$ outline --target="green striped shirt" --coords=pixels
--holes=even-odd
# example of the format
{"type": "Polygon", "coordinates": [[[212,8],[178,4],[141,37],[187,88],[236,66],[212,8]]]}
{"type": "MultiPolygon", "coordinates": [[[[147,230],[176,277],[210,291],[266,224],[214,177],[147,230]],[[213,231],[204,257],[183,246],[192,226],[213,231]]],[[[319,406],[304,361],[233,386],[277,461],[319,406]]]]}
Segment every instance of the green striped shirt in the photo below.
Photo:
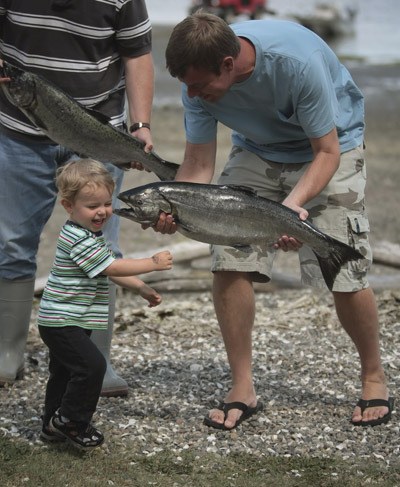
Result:
{"type": "Polygon", "coordinates": [[[116,258],[108,248],[105,240],[101,232],[95,234],[90,231],[71,222],[67,221],[61,230],[57,243],[55,260],[43,293],[38,314],[38,325],[50,327],[77,326],[93,330],[107,329],[108,323],[108,310],[109,292],[108,277],[101,274],[116,258]]]}

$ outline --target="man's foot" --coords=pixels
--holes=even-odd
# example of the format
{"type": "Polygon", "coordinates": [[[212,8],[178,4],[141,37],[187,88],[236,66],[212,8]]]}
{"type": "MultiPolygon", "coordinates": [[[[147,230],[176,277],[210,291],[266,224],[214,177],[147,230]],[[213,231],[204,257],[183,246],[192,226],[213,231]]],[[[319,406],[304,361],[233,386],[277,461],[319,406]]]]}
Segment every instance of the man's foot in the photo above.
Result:
{"type": "Polygon", "coordinates": [[[238,388],[240,387],[233,387],[226,396],[223,402],[216,408],[211,410],[205,420],[205,424],[207,417],[207,422],[213,423],[213,427],[217,427],[218,429],[232,429],[236,427],[240,418],[244,413],[244,409],[246,409],[248,414],[253,408],[257,408],[257,397],[254,389],[251,384],[251,387],[244,390],[238,388]],[[235,403],[241,403],[240,407],[232,407],[235,403]],[[221,404],[229,405],[229,406],[221,409],[221,404]],[[222,427],[218,428],[218,424],[222,427]]]}
{"type": "Polygon", "coordinates": [[[382,417],[375,419],[367,421],[363,420],[358,422],[352,422],[353,425],[358,426],[375,426],[388,423],[391,418],[391,416],[394,406],[394,397],[389,397],[388,401],[381,399],[376,399],[366,400],[360,399],[356,405],[361,408],[361,413],[368,409],[381,406],[388,408],[388,412],[382,417]]]}
{"type": "MultiPolygon", "coordinates": [[[[386,422],[390,419],[389,414],[391,412],[389,403],[382,402],[378,403],[373,403],[369,406],[362,402],[358,402],[355,408],[352,417],[351,422],[356,425],[361,425],[365,423],[371,424],[372,421],[375,424],[380,424],[379,420],[385,418],[386,422]]],[[[363,384],[363,389],[361,399],[365,401],[371,401],[377,399],[388,401],[389,397],[388,390],[385,383],[379,382],[365,381],[363,384]]]]}
{"type": "Polygon", "coordinates": [[[255,407],[251,407],[241,402],[221,403],[220,404],[217,409],[212,411],[222,411],[224,415],[225,420],[231,410],[238,410],[242,412],[232,427],[226,426],[226,422],[221,423],[213,420],[209,417],[206,416],[204,419],[204,424],[207,426],[212,427],[216,429],[229,430],[236,428],[238,426],[244,421],[248,419],[255,414],[263,409],[263,404],[259,401],[255,407]]]}

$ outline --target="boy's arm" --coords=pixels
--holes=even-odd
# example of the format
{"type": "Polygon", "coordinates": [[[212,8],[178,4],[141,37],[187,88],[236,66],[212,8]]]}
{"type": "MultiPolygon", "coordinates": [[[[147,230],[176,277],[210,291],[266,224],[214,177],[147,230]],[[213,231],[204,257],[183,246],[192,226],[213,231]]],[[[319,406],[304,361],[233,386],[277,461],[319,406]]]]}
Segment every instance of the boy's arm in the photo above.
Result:
{"type": "Polygon", "coordinates": [[[134,276],[118,277],[110,276],[110,280],[116,284],[124,288],[129,289],[139,294],[139,289],[144,283],[143,281],[138,278],[134,276]]]}
{"type": "Polygon", "coordinates": [[[122,287],[132,290],[138,294],[149,302],[149,307],[154,307],[161,303],[162,299],[160,295],[152,288],[146,284],[138,278],[133,276],[127,277],[110,277],[110,279],[116,284],[122,287]]]}
{"type": "Polygon", "coordinates": [[[153,271],[168,270],[172,268],[172,256],[169,251],[162,251],[149,258],[137,259],[124,258],[116,259],[105,269],[104,269],[102,273],[110,277],[126,277],[146,273],[153,271]]]}

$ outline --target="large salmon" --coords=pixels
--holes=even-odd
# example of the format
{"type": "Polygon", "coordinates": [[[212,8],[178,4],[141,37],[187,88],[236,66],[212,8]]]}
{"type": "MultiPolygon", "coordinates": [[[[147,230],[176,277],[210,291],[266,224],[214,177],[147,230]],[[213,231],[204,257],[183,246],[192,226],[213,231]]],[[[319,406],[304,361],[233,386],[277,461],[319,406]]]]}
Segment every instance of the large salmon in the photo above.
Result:
{"type": "Polygon", "coordinates": [[[3,60],[3,66],[0,70],[0,76],[10,78],[10,82],[0,84],[0,86],[8,100],[20,109],[34,125],[53,141],[83,156],[88,157],[104,162],[110,162],[118,166],[127,167],[130,162],[139,162],[147,169],[153,172],[162,180],[173,180],[180,165],[166,161],[153,152],[147,153],[143,150],[144,143],[138,139],[114,127],[106,121],[105,117],[85,108],[70,96],[41,76],[21,69],[3,60]]]}
{"type": "Polygon", "coordinates": [[[316,255],[327,286],[331,290],[341,266],[350,261],[364,258],[362,254],[348,245],[323,233],[308,221],[301,220],[296,212],[281,204],[256,195],[253,191],[243,187],[215,185],[181,182],[152,183],[125,191],[117,197],[130,207],[114,211],[116,214],[142,224],[153,224],[157,222],[161,211],[173,215],[179,232],[192,239],[212,244],[231,246],[244,251],[251,251],[251,247],[269,248],[282,235],[292,236],[310,247],[316,255]]]}

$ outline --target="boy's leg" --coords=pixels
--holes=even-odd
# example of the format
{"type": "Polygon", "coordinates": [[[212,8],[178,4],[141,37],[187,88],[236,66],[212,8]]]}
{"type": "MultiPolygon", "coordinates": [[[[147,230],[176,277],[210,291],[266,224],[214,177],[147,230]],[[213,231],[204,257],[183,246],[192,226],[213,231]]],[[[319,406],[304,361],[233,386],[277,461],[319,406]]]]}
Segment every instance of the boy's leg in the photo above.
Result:
{"type": "MultiPolygon", "coordinates": [[[[62,415],[77,423],[89,424],[94,413],[99,399],[104,375],[106,368],[106,361],[101,353],[90,339],[88,331],[76,326],[70,326],[54,328],[40,326],[40,335],[51,352],[52,356],[56,358],[58,368],[62,367],[70,376],[61,401],[60,408],[62,415]]],[[[57,396],[63,392],[54,386],[53,390],[57,396]]]]}

